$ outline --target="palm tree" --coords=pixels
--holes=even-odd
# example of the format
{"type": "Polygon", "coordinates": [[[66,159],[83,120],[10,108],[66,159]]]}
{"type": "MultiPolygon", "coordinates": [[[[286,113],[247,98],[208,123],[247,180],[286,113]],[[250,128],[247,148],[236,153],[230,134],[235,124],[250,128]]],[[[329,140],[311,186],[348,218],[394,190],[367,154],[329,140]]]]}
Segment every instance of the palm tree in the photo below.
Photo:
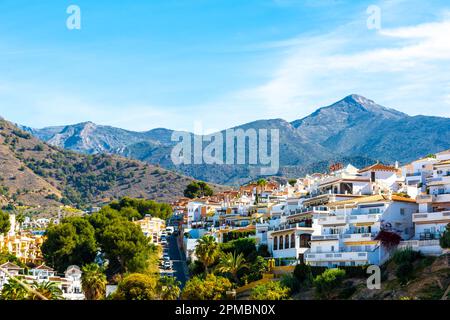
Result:
{"type": "Polygon", "coordinates": [[[249,266],[246,262],[244,258],[244,256],[241,252],[238,256],[235,251],[234,253],[233,253],[229,252],[231,253],[222,254],[220,258],[219,264],[217,266],[217,271],[221,272],[222,273],[230,273],[232,276],[235,282],[238,283],[239,279],[238,279],[237,275],[239,271],[245,268],[249,268],[249,266]]]}
{"type": "Polygon", "coordinates": [[[98,264],[93,263],[86,265],[82,268],[82,275],[81,279],[82,289],[85,295],[86,300],[100,300],[105,297],[106,291],[107,278],[102,269],[98,264]]]}
{"type": "MultiPolygon", "coordinates": [[[[32,286],[35,291],[40,294],[44,297],[49,300],[62,300],[63,298],[63,292],[55,282],[40,282],[34,281],[32,286]]],[[[30,292],[30,299],[33,300],[42,300],[42,297],[38,296],[35,292],[30,292]]]]}
{"type": "Polygon", "coordinates": [[[208,267],[213,264],[216,260],[219,254],[218,245],[214,237],[209,235],[210,236],[205,236],[199,239],[195,251],[197,257],[202,263],[204,265],[206,274],[210,273],[209,272],[208,267]]]}
{"type": "Polygon", "coordinates": [[[177,300],[179,297],[181,293],[181,289],[180,288],[181,282],[177,281],[174,277],[163,276],[165,277],[160,278],[159,281],[158,286],[160,297],[163,300],[177,300]]]}
{"type": "Polygon", "coordinates": [[[8,283],[4,284],[1,294],[1,298],[4,300],[26,300],[28,295],[27,291],[22,285],[17,282],[11,279],[8,283]]]}
{"type": "MultiPolygon", "coordinates": [[[[259,187],[261,195],[262,193],[264,188],[267,184],[267,181],[264,179],[259,179],[256,184],[258,185],[256,186],[259,187]]],[[[258,188],[257,188],[256,193],[256,203],[260,202],[259,201],[258,188]]]]}

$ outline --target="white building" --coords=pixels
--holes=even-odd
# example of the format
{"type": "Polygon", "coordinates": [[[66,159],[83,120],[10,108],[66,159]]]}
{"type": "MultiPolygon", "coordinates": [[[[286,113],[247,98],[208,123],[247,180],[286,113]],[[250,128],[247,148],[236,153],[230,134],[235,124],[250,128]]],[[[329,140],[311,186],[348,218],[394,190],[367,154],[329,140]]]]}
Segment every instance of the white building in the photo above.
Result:
{"type": "Polygon", "coordinates": [[[351,200],[343,201],[327,205],[330,209],[330,215],[317,219],[319,234],[314,234],[311,238],[311,248],[305,255],[305,262],[311,265],[331,267],[375,264],[382,264],[390,255],[376,238],[379,231],[385,230],[397,233],[405,240],[409,240],[413,235],[412,215],[417,211],[417,203],[412,199],[389,195],[377,195],[351,200]]]}

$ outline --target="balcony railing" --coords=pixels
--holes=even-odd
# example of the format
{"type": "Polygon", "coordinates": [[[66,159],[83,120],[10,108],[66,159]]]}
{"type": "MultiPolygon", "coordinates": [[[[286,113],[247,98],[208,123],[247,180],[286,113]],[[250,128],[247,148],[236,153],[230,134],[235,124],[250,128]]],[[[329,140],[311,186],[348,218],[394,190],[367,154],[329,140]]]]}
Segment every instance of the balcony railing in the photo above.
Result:
{"type": "Polygon", "coordinates": [[[313,241],[332,240],[339,240],[339,234],[333,234],[329,235],[320,235],[312,236],[311,239],[313,241]]]}
{"type": "Polygon", "coordinates": [[[423,174],[420,172],[416,172],[412,173],[408,173],[407,172],[406,177],[413,177],[420,176],[423,174]]]}
{"type": "Polygon", "coordinates": [[[334,253],[328,252],[330,253],[309,253],[305,254],[305,257],[306,261],[328,261],[332,262],[337,261],[359,261],[364,260],[362,261],[368,260],[368,252],[342,252],[334,253]]]}
{"type": "Polygon", "coordinates": [[[444,211],[442,212],[420,213],[413,214],[413,222],[430,222],[434,221],[447,220],[450,222],[450,211],[444,211]]]}
{"type": "Polygon", "coordinates": [[[301,223],[295,223],[297,224],[292,224],[282,225],[274,227],[269,227],[268,230],[271,231],[280,231],[293,229],[302,228],[312,228],[312,226],[311,224],[301,223]]]}
{"type": "Polygon", "coordinates": [[[375,214],[354,214],[346,216],[342,215],[336,216],[330,216],[322,218],[321,217],[318,221],[319,225],[333,225],[351,223],[374,223],[380,221],[382,215],[381,213],[377,213],[375,214]]]}

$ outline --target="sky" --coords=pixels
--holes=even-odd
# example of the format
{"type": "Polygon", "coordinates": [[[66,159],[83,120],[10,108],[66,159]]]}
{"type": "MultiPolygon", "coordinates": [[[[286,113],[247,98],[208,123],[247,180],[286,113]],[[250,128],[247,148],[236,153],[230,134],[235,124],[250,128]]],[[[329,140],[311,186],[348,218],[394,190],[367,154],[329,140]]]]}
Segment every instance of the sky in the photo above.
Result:
{"type": "Polygon", "coordinates": [[[113,0],[39,0],[0,0],[0,115],[13,122],[37,128],[78,123],[87,121],[139,131],[162,127],[190,131],[200,126],[204,132],[212,132],[260,119],[280,118],[291,121],[305,117],[320,107],[327,106],[351,94],[360,94],[382,105],[413,115],[419,114],[450,117],[450,5],[447,0],[385,0],[381,1],[311,0],[113,0]],[[80,29],[69,29],[66,22],[73,15],[66,11],[71,4],[80,8],[80,29]]]}

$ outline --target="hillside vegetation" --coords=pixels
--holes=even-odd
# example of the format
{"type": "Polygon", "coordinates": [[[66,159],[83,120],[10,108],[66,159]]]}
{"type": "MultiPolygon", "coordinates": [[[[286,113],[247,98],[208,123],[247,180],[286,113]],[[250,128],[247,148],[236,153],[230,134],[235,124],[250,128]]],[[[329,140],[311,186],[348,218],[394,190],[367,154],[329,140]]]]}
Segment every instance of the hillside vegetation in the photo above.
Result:
{"type": "Polygon", "coordinates": [[[6,120],[0,119],[0,202],[2,206],[10,204],[18,205],[47,206],[53,206],[65,204],[81,207],[108,202],[125,196],[150,199],[161,201],[171,201],[183,196],[183,191],[192,179],[149,164],[116,156],[100,154],[96,155],[83,155],[46,144],[6,120]]]}

